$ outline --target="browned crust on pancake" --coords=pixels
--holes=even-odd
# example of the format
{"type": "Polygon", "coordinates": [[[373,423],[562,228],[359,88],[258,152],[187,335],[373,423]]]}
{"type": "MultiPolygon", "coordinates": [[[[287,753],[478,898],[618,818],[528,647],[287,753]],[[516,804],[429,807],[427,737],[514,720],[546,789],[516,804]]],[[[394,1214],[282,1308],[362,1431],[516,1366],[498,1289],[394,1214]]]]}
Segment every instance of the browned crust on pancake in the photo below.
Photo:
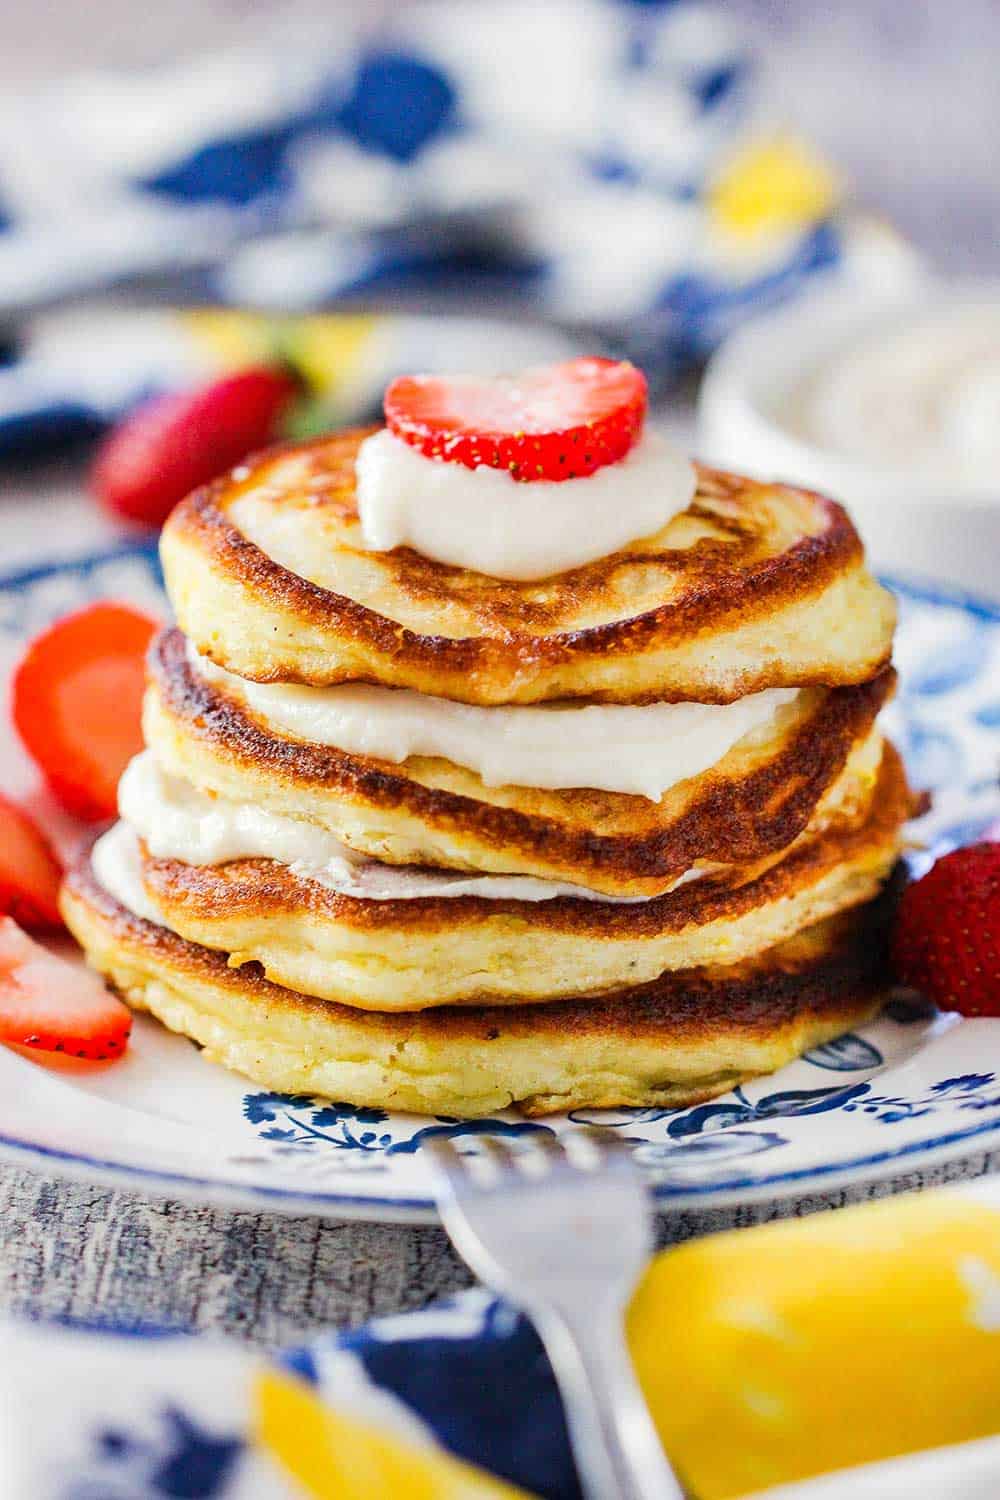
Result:
{"type": "Polygon", "coordinates": [[[817,881],[827,870],[884,846],[897,847],[898,830],[917,806],[897,752],[887,743],[867,820],[853,830],[835,829],[802,843],[756,879],[732,888],[706,877],[650,901],[623,905],[563,897],[543,902],[494,900],[473,896],[377,901],[349,897],[292,874],[288,868],[269,860],[244,860],[217,867],[197,867],[173,860],[154,859],[143,850],[143,876],[152,896],[210,918],[225,911],[268,914],[307,910],[321,919],[369,932],[384,927],[430,933],[483,923],[502,915],[521,920],[538,929],[609,941],[654,938],[737,917],[775,902],[817,881]]]}
{"type": "Polygon", "coordinates": [[[545,812],[532,814],[419,783],[397,765],[276,735],[255,719],[247,708],[193,672],[182,634],[175,629],[159,636],[150,652],[150,674],[163,704],[193,738],[224,752],[225,758],[293,787],[308,787],[380,810],[398,810],[439,831],[471,838],[517,856],[528,870],[558,871],[568,880],[612,893],[652,894],[701,861],[748,867],[787,848],[804,831],[819,801],[840,773],[853,746],[867,735],[896,680],[891,668],[860,686],[829,690],[819,706],[772,757],[744,776],[726,776],[718,767],[696,778],[690,800],[678,810],[681,789],[673,789],[661,805],[633,796],[580,789],[545,795],[545,812]]]}
{"type": "MultiPolygon", "coordinates": [[[[188,497],[172,512],[166,533],[186,539],[248,593],[248,608],[255,599],[353,644],[354,668],[319,677],[284,659],[255,674],[259,681],[382,680],[375,665],[367,673],[356,664],[361,656],[393,663],[394,681],[433,672],[439,691],[461,697],[483,682],[510,683],[608,654],[625,659],[761,616],[820,594],[837,576],[862,564],[864,548],[844,508],[826,497],[798,487],[766,485],[745,477],[698,465],[699,486],[691,511],[716,502],[746,502],[746,513],[711,510],[712,523],[726,538],[703,538],[691,547],[641,553],[644,564],[660,561],[685,580],[678,597],[633,617],[564,632],[552,628],[555,615],[536,585],[491,579],[427,559],[407,547],[380,556],[381,565],[392,569],[409,592],[430,601],[459,600],[474,613],[483,633],[459,638],[420,634],[350,598],[304,579],[269,557],[229,521],[226,506],[254,475],[283,451],[313,455],[326,483],[309,498],[346,516],[355,516],[354,463],[359,444],[376,428],[349,431],[261,453],[188,497]],[[777,555],[762,553],[757,529],[746,519],[753,494],[778,488],[805,501],[825,520],[817,534],[805,536],[777,555]]],[[[559,575],[559,595],[582,602],[605,593],[616,572],[637,560],[627,549],[559,575]]],[[[836,682],[853,682],[874,674],[890,660],[888,644],[881,660],[837,677],[836,682]]],[[[702,700],[724,702],[755,689],[745,680],[732,692],[705,693],[702,700]]],[[[486,700],[477,693],[467,701],[504,701],[495,690],[486,700]]]]}
{"type": "Polygon", "coordinates": [[[64,886],[64,912],[73,927],[73,902],[80,902],[101,920],[118,948],[149,953],[183,980],[185,975],[206,978],[251,1005],[266,1008],[300,1008],[346,1022],[374,1037],[437,1039],[457,1038],[476,1046],[515,1036],[576,1035],[582,1037],[677,1039],[721,1034],[768,1035],[806,1014],[826,1019],[842,1016],[846,1026],[871,1009],[886,987],[886,898],[830,920],[755,958],[722,968],[703,968],[665,974],[651,983],[609,996],[554,1001],[541,1007],[454,1006],[394,1015],[358,1010],[282,988],[266,980],[256,963],[230,969],[225,956],[194,944],[129,913],[97,883],[85,853],[67,875],[64,886]]]}

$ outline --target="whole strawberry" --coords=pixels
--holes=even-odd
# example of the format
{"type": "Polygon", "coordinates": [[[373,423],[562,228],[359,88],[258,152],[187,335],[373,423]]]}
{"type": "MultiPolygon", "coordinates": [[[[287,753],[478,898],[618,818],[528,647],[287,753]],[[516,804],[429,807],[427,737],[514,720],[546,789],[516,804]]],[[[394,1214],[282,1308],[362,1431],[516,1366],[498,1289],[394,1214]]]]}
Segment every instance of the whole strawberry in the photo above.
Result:
{"type": "Polygon", "coordinates": [[[1000,843],[981,843],[958,849],[938,860],[928,873],[906,890],[899,905],[892,945],[896,981],[921,992],[942,1008],[970,1016],[1000,1016],[1000,843]]]}
{"type": "Polygon", "coordinates": [[[135,409],[107,438],[98,453],[91,475],[91,487],[102,504],[115,515],[153,527],[161,526],[173,508],[186,494],[234,466],[251,452],[269,445],[280,435],[282,422],[300,389],[289,371],[260,366],[229,375],[193,391],[158,397],[135,409]]]}

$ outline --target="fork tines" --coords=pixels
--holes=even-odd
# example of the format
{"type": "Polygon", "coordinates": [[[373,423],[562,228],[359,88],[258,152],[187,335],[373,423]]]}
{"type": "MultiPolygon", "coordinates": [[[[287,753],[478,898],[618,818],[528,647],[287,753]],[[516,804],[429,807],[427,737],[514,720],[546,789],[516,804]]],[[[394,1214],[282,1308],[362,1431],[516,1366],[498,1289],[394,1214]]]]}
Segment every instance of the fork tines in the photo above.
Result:
{"type": "Polygon", "coordinates": [[[454,1137],[443,1135],[425,1138],[424,1147],[449,1180],[460,1183],[470,1180],[485,1185],[493,1183],[503,1174],[517,1174],[529,1178],[542,1178],[558,1166],[585,1171],[594,1171],[607,1166],[613,1158],[629,1160],[627,1144],[614,1130],[597,1128],[577,1129],[559,1134],[545,1127],[515,1137],[484,1132],[463,1141],[470,1149],[460,1149],[454,1137]]]}

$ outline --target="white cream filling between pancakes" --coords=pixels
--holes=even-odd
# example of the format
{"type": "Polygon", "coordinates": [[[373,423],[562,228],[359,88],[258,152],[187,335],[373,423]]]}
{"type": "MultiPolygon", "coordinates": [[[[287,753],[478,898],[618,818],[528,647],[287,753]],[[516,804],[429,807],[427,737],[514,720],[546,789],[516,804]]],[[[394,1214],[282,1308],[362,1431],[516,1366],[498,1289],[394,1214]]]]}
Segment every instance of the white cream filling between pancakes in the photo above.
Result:
{"type": "Polygon", "coordinates": [[[487,787],[515,785],[543,789],[587,788],[642,796],[657,803],[671,787],[716,765],[742,738],[769,725],[780,710],[796,699],[799,689],[769,689],[724,705],[692,703],[656,703],[638,706],[557,704],[536,706],[482,707],[424,695],[411,690],[350,683],[329,687],[253,683],[209,662],[189,647],[192,668],[202,679],[242,701],[258,721],[276,734],[398,764],[416,756],[444,759],[475,772],[487,787]]]}
{"type": "MultiPolygon", "coordinates": [[[[380,901],[472,896],[499,900],[544,901],[566,896],[612,904],[635,904],[647,898],[607,896],[573,884],[515,875],[480,875],[410,866],[389,866],[348,848],[333,833],[305,821],[273,813],[257,805],[209,795],[160,769],[148,750],[131,761],[119,784],[119,808],[123,821],[94,847],[93,866],[99,882],[138,915],[149,917],[152,906],[139,877],[139,891],[146,909],[124,900],[119,891],[135,895],[134,882],[127,871],[136,861],[127,839],[141,838],[152,856],[196,866],[212,866],[243,859],[270,859],[287,866],[295,877],[310,880],[346,896],[380,901]]],[[[698,877],[698,870],[683,875],[677,885],[698,877]]]]}

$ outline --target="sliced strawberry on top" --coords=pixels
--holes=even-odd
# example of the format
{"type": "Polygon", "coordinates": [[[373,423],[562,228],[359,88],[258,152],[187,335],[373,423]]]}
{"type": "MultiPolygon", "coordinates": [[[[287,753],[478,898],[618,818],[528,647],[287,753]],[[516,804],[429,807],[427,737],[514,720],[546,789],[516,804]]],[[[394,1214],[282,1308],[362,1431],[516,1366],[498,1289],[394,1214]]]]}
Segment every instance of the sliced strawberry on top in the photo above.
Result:
{"type": "Polygon", "coordinates": [[[110,993],[98,976],[80,966],[59,958],[29,938],[11,918],[0,918],[0,1041],[92,1060],[107,1060],[121,1055],[127,1045],[133,1018],[125,1005],[110,993]]]}
{"type": "Polygon", "coordinates": [[[102,504],[113,513],[152,527],[160,527],[176,504],[190,492],[234,466],[251,452],[271,444],[279,434],[280,425],[301,387],[289,371],[260,366],[223,377],[193,391],[155,398],[134,410],[107,438],[98,453],[91,475],[91,487],[102,504]]]}
{"type": "Polygon", "coordinates": [[[500,377],[417,375],[394,380],[383,398],[387,425],[393,433],[426,456],[475,468],[485,466],[507,470],[515,479],[559,481],[586,476],[625,457],[641,435],[647,403],[647,386],[642,372],[629,363],[590,356],[500,377]]]}
{"type": "Polygon", "coordinates": [[[91,820],[110,819],[116,811],[117,782],[128,761],[142,748],[141,719],[145,653],[157,626],[153,620],[126,605],[107,602],[91,605],[56,622],[31,643],[15,672],[12,687],[12,716],[25,745],[43,772],[55,797],[72,814],[91,820]]]}
{"type": "Polygon", "coordinates": [[[48,842],[25,811],[0,793],[0,914],[8,915],[24,926],[34,930],[56,930],[62,926],[57,901],[62,870],[48,842]]]}

